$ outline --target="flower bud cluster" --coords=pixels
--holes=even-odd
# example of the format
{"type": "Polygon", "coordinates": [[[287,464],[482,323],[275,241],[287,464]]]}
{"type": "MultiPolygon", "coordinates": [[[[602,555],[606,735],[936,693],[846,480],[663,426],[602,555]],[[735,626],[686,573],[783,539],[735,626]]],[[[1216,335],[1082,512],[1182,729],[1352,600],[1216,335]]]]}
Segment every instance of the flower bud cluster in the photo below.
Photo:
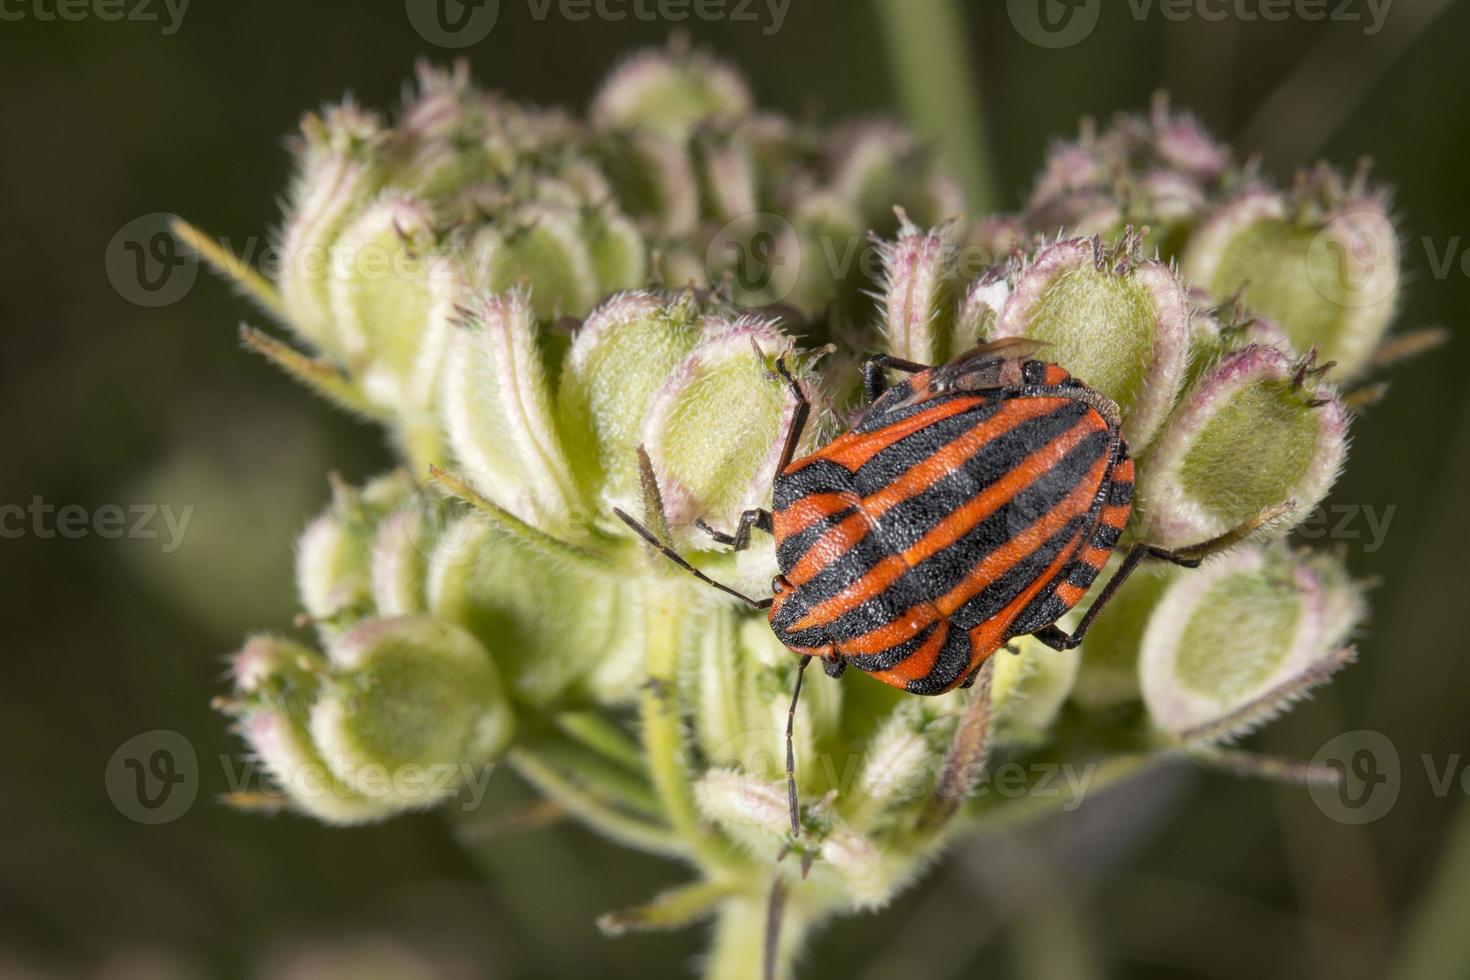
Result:
{"type": "MultiPolygon", "coordinates": [[[[887,902],[958,829],[1046,809],[1042,785],[1009,797],[996,768],[1105,763],[1208,752],[1264,723],[1348,661],[1366,606],[1339,557],[1295,551],[1283,539],[1327,494],[1347,458],[1349,409],[1336,384],[1369,369],[1395,303],[1399,270],[1383,194],[1321,168],[1289,191],[1273,190],[1193,122],[1163,105],[1054,149],[1024,213],[963,222],[955,186],[901,127],[869,120],[824,131],[756,110],[741,76],[706,55],[673,49],[636,55],[611,74],[584,119],[516,105],[472,86],[462,71],[428,72],[392,124],[348,104],[307,119],[283,240],[292,261],[276,282],[281,315],[320,361],[255,341],[301,378],[390,425],[407,468],[355,488],[336,482],[330,506],[302,535],[295,566],[300,602],[324,653],[276,636],[256,637],[234,658],[232,711],[252,748],[296,807],[336,823],[366,820],[440,800],[500,757],[561,809],[624,843],[692,861],[709,877],[711,906],[785,882],[795,907],[812,915],[887,902]],[[771,536],[740,518],[771,503],[771,487],[802,396],[814,409],[800,452],[818,445],[856,413],[858,363],[867,353],[938,365],[981,343],[1014,337],[1041,343],[1040,353],[1113,403],[1136,470],[1135,509],[1104,580],[1134,544],[1209,559],[1198,569],[1150,563],[1120,590],[1077,650],[1060,653],[1024,636],[996,653],[974,687],[923,700],[850,672],[841,684],[810,673],[793,722],[801,834],[792,835],[785,787],[788,708],[799,665],[759,616],[699,583],[649,547],[651,539],[717,582],[763,599],[778,565],[771,536]],[[879,265],[871,281],[843,278],[819,251],[872,233],[879,265]],[[431,789],[363,776],[406,766],[449,768],[461,775],[431,789]],[[983,263],[961,261],[977,242],[995,249],[983,263]],[[293,776],[307,768],[325,774],[312,791],[293,776]],[[742,526],[750,547],[727,546],[742,526]]],[[[629,914],[633,921],[689,921],[700,904],[687,893],[629,914]]],[[[1074,630],[1101,589],[1095,587],[1058,625],[1074,630]]]]}

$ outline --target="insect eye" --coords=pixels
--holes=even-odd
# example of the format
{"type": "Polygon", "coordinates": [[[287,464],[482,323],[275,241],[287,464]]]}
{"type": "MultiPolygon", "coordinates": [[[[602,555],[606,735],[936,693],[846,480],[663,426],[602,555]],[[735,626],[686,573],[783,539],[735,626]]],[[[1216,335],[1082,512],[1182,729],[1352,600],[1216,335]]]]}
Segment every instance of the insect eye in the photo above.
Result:
{"type": "Polygon", "coordinates": [[[778,575],[773,578],[771,584],[771,590],[773,595],[780,595],[785,592],[789,585],[783,576],[778,575]]]}

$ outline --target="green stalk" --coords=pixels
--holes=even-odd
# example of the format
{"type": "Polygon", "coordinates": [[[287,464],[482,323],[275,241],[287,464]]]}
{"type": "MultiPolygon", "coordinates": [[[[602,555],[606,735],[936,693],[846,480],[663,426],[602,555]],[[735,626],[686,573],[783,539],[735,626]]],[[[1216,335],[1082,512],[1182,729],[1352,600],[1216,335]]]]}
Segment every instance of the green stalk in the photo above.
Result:
{"type": "Polygon", "coordinates": [[[741,864],[726,844],[710,832],[702,820],[693,797],[687,762],[684,725],[676,703],[677,676],[684,618],[689,613],[685,604],[680,602],[681,588],[663,584],[650,586],[645,593],[647,622],[645,639],[647,679],[640,701],[643,743],[651,780],[673,830],[694,850],[703,863],[713,868],[738,868],[741,864]]]}
{"type": "Polygon", "coordinates": [[[774,951],[773,970],[767,971],[768,928],[771,918],[771,904],[768,894],[757,895],[744,894],[728,899],[721,908],[715,930],[714,943],[705,967],[704,980],[758,980],[767,976],[772,980],[789,980],[793,975],[793,963],[807,932],[807,921],[789,902],[779,907],[779,937],[774,951]]]}
{"type": "Polygon", "coordinates": [[[988,148],[983,110],[975,68],[967,54],[963,20],[954,0],[876,0],[876,6],[889,54],[890,65],[909,118],[921,136],[937,145],[949,170],[961,178],[972,214],[986,214],[996,209],[995,176],[988,148]]]}
{"type": "Polygon", "coordinates": [[[534,754],[516,747],[508,754],[507,760],[523,778],[544,796],[554,801],[568,813],[615,841],[632,848],[672,857],[687,857],[686,846],[668,830],[626,813],[616,807],[613,801],[590,787],[576,785],[534,754]]]}

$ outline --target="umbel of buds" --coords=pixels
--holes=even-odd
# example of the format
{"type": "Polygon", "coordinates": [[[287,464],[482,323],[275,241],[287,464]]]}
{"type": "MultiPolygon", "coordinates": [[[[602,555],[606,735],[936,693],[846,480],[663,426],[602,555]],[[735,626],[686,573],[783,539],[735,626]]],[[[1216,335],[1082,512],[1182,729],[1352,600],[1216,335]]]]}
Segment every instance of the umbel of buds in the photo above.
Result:
{"type": "Polygon", "coordinates": [[[960,214],[965,206],[956,183],[936,169],[930,153],[896,122],[855,121],[826,130],[756,110],[745,79],[729,65],[677,45],[635,55],[609,76],[584,119],[522,105],[474,86],[463,63],[448,72],[420,66],[416,88],[391,118],[347,102],[305,116],[294,149],[297,168],[269,278],[263,278],[187,225],[179,233],[244,287],[309,350],[301,351],[249,331],[250,344],[331,399],[387,424],[401,451],[420,468],[442,457],[436,403],[452,325],[475,296],[520,290],[540,321],[584,316],[612,292],[656,285],[673,289],[718,287],[732,300],[753,308],[777,303],[800,317],[867,317],[865,265],[848,251],[871,229],[889,230],[897,203],[929,222],[960,214]]]}
{"type": "MultiPolygon", "coordinates": [[[[1031,774],[1062,761],[1096,767],[1092,790],[1169,758],[1210,761],[1348,663],[1367,606],[1340,557],[1294,550],[1286,536],[1329,491],[1346,460],[1348,423],[1365,390],[1338,392],[1377,367],[1399,274],[1382,193],[1322,169],[1286,193],[1270,187],[1190,120],[1162,106],[1055,149],[1025,213],[964,221],[952,183],[899,127],[861,122],[825,132],[757,111],[739,74],[705,55],[676,49],[636,55],[611,75],[584,120],[516,105],[472,86],[462,72],[422,71],[418,90],[391,125],[348,104],[308,118],[283,239],[289,262],[268,282],[187,229],[190,239],[283,321],[310,353],[252,332],[248,341],[312,387],[387,424],[404,466],[355,488],[334,477],[330,505],[302,534],[295,565],[301,607],[315,643],[264,633],[232,658],[233,694],[221,702],[267,771],[274,802],[334,823],[370,821],[453,796],[501,763],[564,812],[623,844],[688,862],[700,880],[601,922],[608,933],[716,919],[711,977],[758,975],[772,894],[784,911],[770,954],[784,977],[806,931],[835,914],[884,905],[956,837],[1083,802],[1028,778],[1024,794],[998,792],[987,765],[996,751],[1031,774]],[[784,783],[788,711],[799,666],[761,617],[672,566],[618,516],[632,514],[701,573],[753,596],[766,596],[778,564],[772,538],[740,515],[765,506],[795,410],[790,383],[814,406],[804,453],[855,419],[860,360],[873,353],[932,365],[1002,337],[1040,341],[1042,356],[1117,403],[1137,472],[1136,506],[1118,547],[1211,545],[1202,568],[1146,568],[1127,582],[1076,650],[1061,654],[1026,636],[994,655],[975,686],[929,699],[903,695],[860,674],[809,680],[793,720],[801,834],[793,836],[784,783]],[[872,232],[873,278],[843,277],[810,257],[872,232]]],[[[1235,770],[1327,775],[1230,749],[1235,770]]],[[[1097,589],[1059,624],[1075,628],[1097,589]]],[[[510,822],[454,808],[457,821],[510,822]]]]}

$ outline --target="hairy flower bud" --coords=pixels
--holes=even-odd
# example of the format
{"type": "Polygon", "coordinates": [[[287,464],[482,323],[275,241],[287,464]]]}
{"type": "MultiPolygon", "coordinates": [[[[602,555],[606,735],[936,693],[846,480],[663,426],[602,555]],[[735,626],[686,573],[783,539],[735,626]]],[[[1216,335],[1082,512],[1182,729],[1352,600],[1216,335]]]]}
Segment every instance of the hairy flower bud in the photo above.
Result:
{"type": "Polygon", "coordinates": [[[1312,687],[1323,682],[1351,656],[1343,644],[1364,613],[1360,594],[1336,560],[1321,555],[1305,559],[1277,547],[1241,549],[1169,581],[1155,606],[1142,637],[1139,661],[1142,694],[1155,725],[1170,738],[1193,743],[1206,743],[1236,736],[1264,723],[1312,687]]]}
{"type": "Polygon", "coordinates": [[[594,99],[590,114],[595,124],[604,127],[642,127],[681,137],[704,121],[744,116],[751,111],[751,96],[743,77],[726,63],[699,52],[687,53],[670,50],[647,50],[628,59],[608,77],[594,99]]]}
{"type": "Polygon", "coordinates": [[[509,743],[514,725],[512,711],[489,653],[467,631],[451,623],[426,617],[368,619],[327,647],[332,670],[310,711],[310,732],[319,752],[336,778],[364,798],[377,799],[394,810],[426,806],[453,794],[475,769],[494,763],[509,743]]]}
{"type": "Polygon", "coordinates": [[[369,401],[415,422],[409,423],[423,429],[433,423],[419,421],[432,413],[440,364],[449,333],[453,307],[461,288],[452,261],[435,253],[434,216],[425,202],[389,194],[368,207],[346,226],[333,249],[328,292],[333,321],[340,337],[342,361],[369,401]]]}
{"type": "Polygon", "coordinates": [[[959,217],[965,210],[964,196],[957,183],[935,167],[932,153],[905,126],[893,120],[870,118],[833,129],[827,141],[827,155],[832,189],[855,206],[872,231],[883,236],[891,233],[903,222],[895,220],[895,207],[911,215],[919,225],[940,224],[959,217]]]}
{"type": "Polygon", "coordinates": [[[251,638],[230,660],[236,699],[225,706],[238,720],[240,732],[264,767],[267,777],[294,807],[330,823],[352,824],[379,820],[395,810],[387,800],[362,796],[337,780],[323,759],[309,731],[311,708],[322,688],[325,665],[314,651],[275,636],[262,635],[251,638]]]}
{"type": "Polygon", "coordinates": [[[995,325],[995,337],[1026,337],[1047,342],[1046,359],[1061,365],[1085,383],[1113,399],[1123,412],[1125,434],[1134,453],[1142,453],[1162,424],[1183,381],[1188,364],[1191,313],[1188,298],[1176,275],[1157,261],[1138,261],[1132,255],[1132,242],[1108,250],[1096,239],[1063,241],[1043,250],[1018,278],[995,325]]]}
{"type": "Polygon", "coordinates": [[[349,621],[372,611],[372,551],[382,517],[402,504],[412,491],[412,483],[404,472],[394,471],[357,490],[338,481],[333,482],[333,500],[327,510],[309,525],[298,540],[296,562],[296,583],[302,607],[330,635],[340,628],[339,620],[346,616],[349,621]]]}
{"type": "Polygon", "coordinates": [[[532,311],[529,297],[520,290],[498,295],[482,295],[465,310],[463,325],[454,332],[446,365],[441,408],[445,431],[456,462],[478,491],[505,510],[544,529],[565,529],[580,501],[569,460],[559,437],[552,395],[542,358],[543,332],[532,311]]]}
{"type": "Polygon", "coordinates": [[[1321,501],[1333,484],[1345,458],[1347,418],[1343,406],[1327,386],[1317,383],[1309,359],[1295,362],[1276,348],[1251,345],[1227,355],[1195,381],[1157,440],[1139,482],[1139,505],[1149,541],[1165,547],[1183,547],[1213,538],[1270,508],[1290,502],[1293,506],[1277,521],[1279,528],[1288,529],[1321,501]]]}
{"type": "Polygon", "coordinates": [[[743,511],[767,505],[776,468],[796,407],[785,382],[771,371],[766,360],[782,353],[787,342],[771,323],[745,317],[727,325],[706,326],[706,336],[670,374],[648,405],[640,440],[649,453],[670,526],[691,526],[697,520],[733,531],[743,511]]]}
{"type": "Polygon", "coordinates": [[[899,358],[925,364],[941,364],[953,355],[956,277],[953,248],[944,229],[923,232],[901,213],[901,226],[897,239],[881,247],[885,275],[882,320],[889,352],[899,358]]]}
{"type": "Polygon", "coordinates": [[[991,690],[994,738],[1002,742],[1036,743],[1043,740],[1070,693],[1077,675],[1080,657],[1079,651],[1055,651],[1028,636],[1011,641],[1021,651],[1017,654],[1005,649],[995,652],[991,690]]]}
{"type": "MultiPolygon", "coordinates": [[[[1138,699],[1140,695],[1138,669],[1138,656],[1141,642],[1162,592],[1177,574],[1187,575],[1193,570],[1156,569],[1141,569],[1130,577],[1105,608],[1087,633],[1076,681],[1071,694],[1073,701],[1090,710],[1102,710],[1138,699]]],[[[1118,568],[1118,561],[1113,561],[1099,578],[1107,578],[1118,568]]]]}
{"type": "Polygon", "coordinates": [[[301,124],[303,137],[281,242],[283,257],[279,289],[292,328],[316,347],[333,355],[344,352],[344,338],[332,315],[328,290],[331,250],[348,218],[376,194],[383,178],[382,167],[375,155],[386,137],[380,120],[349,102],[326,109],[323,115],[309,114],[301,124]]]}
{"type": "Polygon", "coordinates": [[[448,621],[459,623],[498,652],[497,663],[517,696],[534,704],[548,703],[583,682],[607,702],[625,698],[637,685],[636,667],[641,650],[636,593],[621,586],[613,576],[570,565],[563,558],[488,526],[471,513],[446,529],[429,560],[427,611],[448,621]]]}
{"type": "Polygon", "coordinates": [[[577,333],[565,360],[558,399],[569,455],[586,489],[602,491],[606,500],[641,505],[637,453],[648,409],[662,384],[701,340],[702,314],[695,298],[690,294],[666,304],[650,293],[627,293],[613,298],[592,312],[577,333]]]}
{"type": "Polygon", "coordinates": [[[789,834],[789,813],[786,787],[782,782],[752,777],[733,769],[715,768],[708,770],[695,786],[695,798],[704,816],[716,823],[738,842],[754,851],[773,852],[783,845],[789,834]]]}
{"type": "Polygon", "coordinates": [[[1344,377],[1360,372],[1390,324],[1396,305],[1401,270],[1397,233],[1387,214],[1382,195],[1367,193],[1360,178],[1346,189],[1337,175],[1320,170],[1291,198],[1259,187],[1243,192],[1204,223],[1190,239],[1181,263],[1184,276],[1221,298],[1239,293],[1248,307],[1280,323],[1297,350],[1317,349],[1324,360],[1336,360],[1344,377]]]}

